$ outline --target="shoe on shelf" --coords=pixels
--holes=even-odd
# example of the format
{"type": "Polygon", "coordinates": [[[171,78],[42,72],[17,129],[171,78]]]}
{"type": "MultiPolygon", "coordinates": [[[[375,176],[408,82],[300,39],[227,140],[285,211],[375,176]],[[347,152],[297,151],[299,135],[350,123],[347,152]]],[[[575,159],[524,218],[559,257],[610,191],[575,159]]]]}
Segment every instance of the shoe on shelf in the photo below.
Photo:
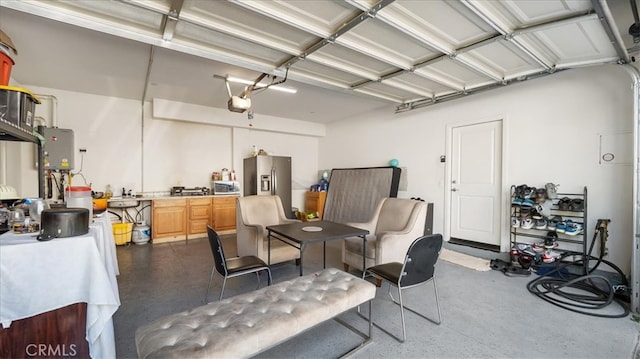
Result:
{"type": "Polygon", "coordinates": [[[548,248],[554,248],[558,246],[558,245],[557,241],[558,237],[557,233],[553,231],[548,231],[544,239],[544,246],[548,248]]]}
{"type": "Polygon", "coordinates": [[[534,226],[534,221],[530,218],[526,218],[521,221],[520,226],[523,229],[532,229],[534,226]]]}
{"type": "Polygon", "coordinates": [[[523,199],[519,197],[515,197],[512,201],[512,205],[516,206],[520,206],[522,205],[524,200],[523,199]]]}
{"type": "Polygon", "coordinates": [[[559,185],[551,183],[547,183],[545,186],[546,194],[547,194],[547,198],[552,199],[558,198],[557,197],[557,188],[559,185]]]}
{"type": "Polygon", "coordinates": [[[534,257],[530,255],[522,254],[518,256],[517,260],[521,267],[528,270],[531,266],[534,261],[534,257]]]}
{"type": "Polygon", "coordinates": [[[535,201],[537,203],[542,203],[546,201],[547,199],[547,193],[545,188],[538,188],[537,190],[536,188],[535,201]]]}
{"type": "Polygon", "coordinates": [[[544,241],[540,241],[532,244],[532,249],[537,253],[543,253],[545,250],[544,241]]]}
{"type": "Polygon", "coordinates": [[[546,250],[544,254],[542,255],[542,259],[544,263],[552,263],[559,259],[561,257],[561,253],[557,251],[551,250],[546,250]]]}
{"type": "Polygon", "coordinates": [[[534,187],[526,187],[525,191],[524,189],[524,194],[523,198],[527,199],[535,199],[536,197],[536,188],[534,187]]]}
{"type": "Polygon", "coordinates": [[[536,204],[535,203],[532,199],[528,198],[525,198],[522,203],[521,206],[526,207],[532,207],[536,204]]]}
{"type": "Polygon", "coordinates": [[[514,228],[519,228],[520,226],[520,219],[518,217],[514,216],[512,217],[511,218],[511,226],[514,228]]]}
{"type": "Polygon", "coordinates": [[[514,257],[514,261],[516,259],[515,257],[519,256],[525,248],[526,249],[529,245],[525,243],[514,243],[510,251],[511,256],[514,257]]]}
{"type": "Polygon", "coordinates": [[[544,216],[541,215],[535,208],[536,207],[532,207],[531,210],[531,217],[535,220],[543,219],[544,216]]]}
{"type": "Polygon", "coordinates": [[[573,236],[582,233],[583,229],[582,225],[578,223],[572,222],[567,222],[567,226],[565,230],[565,234],[573,236]]]}
{"type": "Polygon", "coordinates": [[[542,218],[540,219],[536,219],[535,224],[535,229],[542,230],[547,229],[547,227],[548,223],[546,219],[542,218]]]}
{"type": "Polygon", "coordinates": [[[558,206],[559,210],[564,211],[571,211],[571,199],[567,197],[564,197],[558,201],[558,206]]]}
{"type": "Polygon", "coordinates": [[[553,216],[548,222],[548,224],[547,229],[551,231],[556,231],[556,227],[558,223],[562,221],[562,217],[558,216],[553,216]]]}
{"type": "Polygon", "coordinates": [[[559,233],[565,233],[567,227],[567,223],[565,221],[561,221],[556,224],[556,229],[555,231],[559,233]]]}
{"type": "Polygon", "coordinates": [[[528,187],[526,184],[522,184],[522,185],[517,186],[514,191],[514,195],[517,197],[521,198],[525,198],[525,192],[528,187]]]}
{"type": "Polygon", "coordinates": [[[582,199],[578,198],[575,198],[571,200],[570,207],[571,211],[581,212],[584,211],[584,202],[582,199]]]}
{"type": "Polygon", "coordinates": [[[539,213],[543,216],[546,217],[551,217],[551,209],[553,205],[553,204],[552,200],[546,199],[544,202],[536,204],[534,208],[539,213]]]}

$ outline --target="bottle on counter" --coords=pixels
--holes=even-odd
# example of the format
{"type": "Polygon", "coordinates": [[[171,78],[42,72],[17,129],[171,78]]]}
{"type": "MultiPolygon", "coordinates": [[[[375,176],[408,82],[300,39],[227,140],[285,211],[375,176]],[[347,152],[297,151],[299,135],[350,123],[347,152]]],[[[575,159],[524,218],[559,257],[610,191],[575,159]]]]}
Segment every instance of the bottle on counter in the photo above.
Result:
{"type": "Polygon", "coordinates": [[[107,184],[106,186],[104,196],[105,194],[105,198],[110,199],[113,195],[112,189],[110,184],[107,184]]]}
{"type": "Polygon", "coordinates": [[[253,144],[252,149],[251,156],[254,157],[256,157],[258,154],[258,150],[255,144],[254,146],[253,144]]]}

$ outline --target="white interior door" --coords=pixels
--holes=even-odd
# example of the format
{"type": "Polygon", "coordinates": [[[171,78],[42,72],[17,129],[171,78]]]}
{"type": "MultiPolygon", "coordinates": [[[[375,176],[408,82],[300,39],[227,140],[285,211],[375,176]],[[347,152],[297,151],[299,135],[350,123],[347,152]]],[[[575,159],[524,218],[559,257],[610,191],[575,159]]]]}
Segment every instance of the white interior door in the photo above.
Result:
{"type": "Polygon", "coordinates": [[[475,124],[452,128],[451,175],[450,237],[454,238],[496,246],[500,246],[501,190],[502,136],[502,121],[493,121],[485,123],[475,124]]]}

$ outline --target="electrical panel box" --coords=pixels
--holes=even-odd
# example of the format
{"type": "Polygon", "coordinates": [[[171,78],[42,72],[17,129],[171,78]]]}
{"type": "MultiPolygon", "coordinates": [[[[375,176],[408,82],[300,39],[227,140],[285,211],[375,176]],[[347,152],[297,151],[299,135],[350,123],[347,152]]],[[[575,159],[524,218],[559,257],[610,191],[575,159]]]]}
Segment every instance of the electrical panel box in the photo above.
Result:
{"type": "Polygon", "coordinates": [[[44,168],[52,170],[72,170],[74,165],[74,135],[73,130],[69,129],[51,128],[44,127],[42,133],[45,140],[43,147],[44,155],[44,168]]]}

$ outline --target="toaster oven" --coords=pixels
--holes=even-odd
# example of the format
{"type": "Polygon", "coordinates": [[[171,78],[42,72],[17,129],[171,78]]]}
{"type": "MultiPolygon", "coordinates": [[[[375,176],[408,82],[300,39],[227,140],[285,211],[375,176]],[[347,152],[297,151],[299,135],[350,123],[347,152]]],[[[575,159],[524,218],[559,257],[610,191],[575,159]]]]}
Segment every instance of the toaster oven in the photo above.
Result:
{"type": "Polygon", "coordinates": [[[213,194],[216,195],[234,194],[239,195],[240,193],[240,185],[238,181],[212,181],[213,194]]]}

